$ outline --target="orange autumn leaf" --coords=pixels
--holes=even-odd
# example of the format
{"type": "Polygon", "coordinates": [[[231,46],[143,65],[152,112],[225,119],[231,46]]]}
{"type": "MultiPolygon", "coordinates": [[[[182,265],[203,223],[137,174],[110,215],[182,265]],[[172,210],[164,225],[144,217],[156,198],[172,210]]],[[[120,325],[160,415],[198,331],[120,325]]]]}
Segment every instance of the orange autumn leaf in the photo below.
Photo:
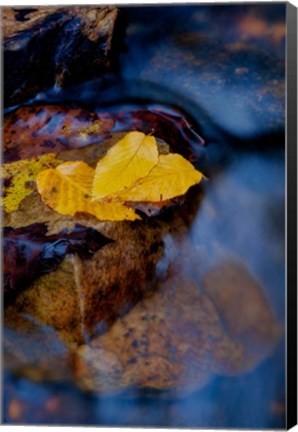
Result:
{"type": "Polygon", "coordinates": [[[65,162],[54,169],[50,169],[40,172],[36,179],[38,190],[41,196],[42,201],[51,208],[61,214],[70,215],[74,215],[79,212],[82,212],[90,214],[101,220],[119,221],[120,220],[132,220],[139,219],[139,216],[135,213],[133,209],[125,207],[122,203],[100,204],[91,202],[91,194],[94,175],[94,170],[81,160],[77,162],[65,162]]]}
{"type": "Polygon", "coordinates": [[[98,163],[96,167],[92,191],[92,197],[93,201],[108,199],[109,195],[117,194],[123,190],[132,186],[138,180],[143,177],[147,176],[150,171],[158,162],[158,150],[155,138],[152,136],[147,136],[143,133],[139,132],[130,132],[110,149],[106,155],[98,163]]]}

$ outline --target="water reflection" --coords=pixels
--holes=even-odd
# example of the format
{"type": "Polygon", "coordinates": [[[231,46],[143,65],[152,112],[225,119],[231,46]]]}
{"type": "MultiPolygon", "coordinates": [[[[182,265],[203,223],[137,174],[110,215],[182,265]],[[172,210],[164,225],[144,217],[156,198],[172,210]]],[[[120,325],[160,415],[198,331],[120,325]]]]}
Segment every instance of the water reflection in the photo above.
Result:
{"type": "Polygon", "coordinates": [[[191,229],[191,237],[194,244],[203,244],[206,248],[209,258],[213,263],[220,262],[227,254],[234,257],[241,258],[262,283],[263,289],[272,304],[274,310],[280,319],[284,319],[284,279],[285,275],[284,262],[284,177],[285,173],[284,162],[284,153],[280,150],[262,155],[242,153],[234,156],[233,162],[212,181],[206,184],[206,198],[202,204],[200,212],[191,229]]]}

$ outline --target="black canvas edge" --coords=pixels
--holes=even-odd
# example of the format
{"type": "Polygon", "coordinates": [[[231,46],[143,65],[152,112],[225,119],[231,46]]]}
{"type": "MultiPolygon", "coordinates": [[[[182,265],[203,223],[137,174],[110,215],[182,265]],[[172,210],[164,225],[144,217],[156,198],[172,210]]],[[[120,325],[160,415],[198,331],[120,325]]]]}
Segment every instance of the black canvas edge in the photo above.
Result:
{"type": "Polygon", "coordinates": [[[286,69],[286,81],[287,85],[286,104],[286,115],[287,169],[286,185],[287,193],[287,207],[286,220],[287,244],[286,249],[287,260],[286,283],[287,287],[286,334],[286,362],[287,366],[286,387],[286,425],[287,429],[294,427],[297,423],[297,8],[293,5],[287,2],[286,9],[286,24],[287,28],[286,45],[286,56],[287,60],[286,69]]]}
{"type": "MultiPolygon", "coordinates": [[[[0,210],[0,287],[1,291],[0,300],[0,425],[4,424],[3,423],[3,406],[4,402],[3,385],[3,377],[4,373],[3,366],[3,327],[4,329],[3,321],[4,317],[3,294],[2,288],[3,286],[3,271],[2,267],[3,259],[2,239],[3,219],[2,210],[0,210]]],[[[0,40],[1,44],[0,55],[0,108],[1,112],[0,119],[0,164],[2,167],[2,157],[3,135],[3,93],[4,89],[3,72],[3,64],[2,33],[2,25],[0,25],[0,40]]],[[[0,23],[2,23],[2,7],[0,7],[0,23]]],[[[0,185],[0,191],[2,194],[2,185],[0,185]]]]}

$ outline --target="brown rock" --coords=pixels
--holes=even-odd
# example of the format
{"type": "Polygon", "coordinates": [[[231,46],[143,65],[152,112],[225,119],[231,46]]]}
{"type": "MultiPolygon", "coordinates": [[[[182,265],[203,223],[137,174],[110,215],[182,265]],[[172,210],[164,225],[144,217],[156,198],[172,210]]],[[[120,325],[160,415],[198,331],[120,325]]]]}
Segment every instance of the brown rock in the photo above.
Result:
{"type": "Polygon", "coordinates": [[[58,232],[65,228],[72,229],[75,223],[82,225],[90,226],[113,239],[114,243],[105,246],[102,250],[95,253],[91,259],[82,260],[77,256],[67,257],[57,270],[39,278],[25,291],[17,297],[15,306],[21,313],[28,313],[35,317],[43,323],[51,326],[60,332],[63,337],[78,342],[82,342],[87,334],[94,333],[97,325],[99,331],[111,323],[116,317],[125,313],[138,301],[147,289],[148,283],[155,278],[155,266],[163,254],[162,238],[163,225],[151,228],[141,222],[132,223],[126,222],[115,223],[101,222],[90,219],[66,217],[55,213],[43,205],[37,193],[33,193],[23,201],[19,211],[10,214],[7,218],[7,222],[12,226],[22,226],[25,220],[28,225],[32,219],[48,223],[50,233],[58,232]]]}
{"type": "Polygon", "coordinates": [[[264,356],[271,352],[281,334],[281,328],[276,322],[268,302],[258,281],[251,275],[246,266],[239,262],[227,262],[215,267],[208,272],[204,280],[204,288],[206,293],[214,303],[218,311],[229,334],[236,340],[242,343],[245,349],[247,357],[255,360],[264,356]]]}
{"type": "Polygon", "coordinates": [[[242,346],[238,343],[233,341],[225,332],[215,308],[210,300],[199,292],[198,288],[188,280],[174,276],[165,283],[160,285],[158,291],[148,298],[141,301],[123,318],[117,320],[110,330],[99,337],[94,339],[90,346],[84,345],[78,350],[77,361],[77,378],[82,387],[98,391],[115,391],[129,386],[136,385],[149,388],[188,391],[194,388],[198,388],[205,384],[213,373],[238,373],[242,368],[245,360],[242,346]],[[102,361],[107,358],[113,361],[102,361]]]}
{"type": "Polygon", "coordinates": [[[258,283],[254,279],[243,264],[228,262],[209,271],[205,278],[205,294],[200,293],[198,287],[187,278],[175,275],[159,286],[157,291],[151,296],[142,300],[122,319],[118,319],[106,333],[94,339],[90,345],[82,345],[77,352],[77,356],[75,373],[79,384],[84,388],[102,392],[115,392],[124,387],[137,385],[143,387],[158,389],[168,389],[181,395],[204,386],[214,374],[229,375],[237,375],[253,368],[273,350],[281,336],[281,329],[274,317],[258,283]]]}
{"type": "Polygon", "coordinates": [[[4,86],[5,90],[4,99],[5,106],[17,104],[27,99],[34,97],[38,92],[55,84],[61,87],[97,77],[110,68],[110,59],[111,45],[115,23],[118,12],[116,8],[112,6],[94,7],[96,6],[61,7],[2,8],[2,23],[4,42],[4,86]]]}
{"type": "MultiPolygon", "coordinates": [[[[205,289],[217,291],[216,284],[225,292],[223,277],[227,278],[227,285],[233,287],[224,295],[212,299],[201,292],[196,284],[185,276],[173,275],[155,285],[155,290],[147,293],[127,314],[116,319],[113,325],[102,329],[103,333],[92,338],[89,343],[78,344],[75,333],[84,314],[82,309],[78,314],[78,293],[73,292],[65,305],[58,310],[59,298],[75,288],[66,285],[71,282],[66,270],[69,262],[65,261],[58,274],[52,280],[61,281],[61,287],[44,288],[45,284],[39,281],[27,296],[22,298],[22,309],[19,302],[5,311],[5,328],[13,329],[15,333],[5,338],[5,362],[8,358],[13,370],[20,370],[32,379],[41,379],[46,371],[44,360],[47,349],[49,358],[55,354],[51,340],[58,335],[66,342],[68,357],[63,354],[60,360],[66,369],[66,376],[72,376],[81,388],[101,393],[115,393],[132,386],[166,390],[180,396],[204,386],[214,374],[237,375],[253,368],[273,350],[279,339],[281,331],[269,308],[268,303],[261,293],[261,287],[257,284],[243,264],[226,263],[226,274],[220,266],[206,274],[205,289]],[[43,339],[42,328],[28,322],[24,325],[22,316],[24,311],[57,329],[49,339],[43,339]],[[248,293],[245,306],[237,292],[244,283],[248,293]],[[252,321],[246,310],[255,307],[257,312],[252,321]],[[68,328],[72,318],[74,324],[73,329],[68,328]],[[216,272],[219,279],[212,279],[216,272]],[[26,349],[21,347],[26,340],[26,349]],[[32,363],[36,371],[34,376],[32,363]]],[[[58,369],[53,368],[49,379],[59,379],[58,369]]],[[[86,306],[92,312],[92,301],[84,299],[86,306]]],[[[84,271],[88,273],[94,264],[90,261],[84,271]]],[[[81,288],[81,295],[87,292],[88,280],[85,287],[81,288]]],[[[111,257],[108,253],[106,264],[111,257]]],[[[111,299],[115,293],[110,293],[111,299]]]]}
{"type": "Polygon", "coordinates": [[[20,294],[16,299],[14,307],[20,314],[28,314],[38,320],[38,321],[51,327],[59,332],[61,337],[71,342],[76,341],[80,341],[83,339],[82,318],[80,311],[80,293],[75,281],[73,258],[68,258],[62,263],[57,270],[41,277],[34,282],[29,289],[20,294]]]}

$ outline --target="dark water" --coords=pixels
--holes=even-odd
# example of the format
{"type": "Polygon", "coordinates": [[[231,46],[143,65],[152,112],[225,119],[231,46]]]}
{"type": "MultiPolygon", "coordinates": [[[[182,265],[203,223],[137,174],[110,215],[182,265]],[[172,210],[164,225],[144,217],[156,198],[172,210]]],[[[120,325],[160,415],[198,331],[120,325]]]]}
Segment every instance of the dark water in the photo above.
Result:
{"type": "MultiPolygon", "coordinates": [[[[279,339],[268,353],[262,355],[240,374],[232,374],[211,370],[205,385],[186,394],[136,388],[125,390],[114,396],[110,396],[84,392],[68,381],[40,383],[20,375],[4,374],[4,406],[5,422],[100,425],[223,428],[285,428],[285,356],[283,332],[285,303],[284,208],[285,203],[284,98],[284,40],[282,28],[285,16],[285,5],[271,5],[151,7],[122,8],[123,18],[126,22],[126,36],[121,42],[121,53],[116,69],[110,76],[63,92],[53,89],[37,96],[39,102],[61,103],[72,102],[89,109],[101,112],[116,112],[157,107],[169,112],[176,110],[192,124],[194,132],[205,139],[204,156],[197,166],[208,173],[210,179],[202,186],[204,194],[198,205],[185,236],[192,246],[193,257],[197,257],[198,275],[227,260],[240,260],[259,282],[265,299],[282,331],[279,339]],[[21,414],[13,416],[12,400],[18,400],[21,414]]],[[[193,264],[186,258],[179,267],[184,274],[193,272],[193,264]]],[[[169,236],[163,241],[178,248],[180,239],[169,236]]],[[[248,309],[254,314],[254,304],[248,309]]]]}

